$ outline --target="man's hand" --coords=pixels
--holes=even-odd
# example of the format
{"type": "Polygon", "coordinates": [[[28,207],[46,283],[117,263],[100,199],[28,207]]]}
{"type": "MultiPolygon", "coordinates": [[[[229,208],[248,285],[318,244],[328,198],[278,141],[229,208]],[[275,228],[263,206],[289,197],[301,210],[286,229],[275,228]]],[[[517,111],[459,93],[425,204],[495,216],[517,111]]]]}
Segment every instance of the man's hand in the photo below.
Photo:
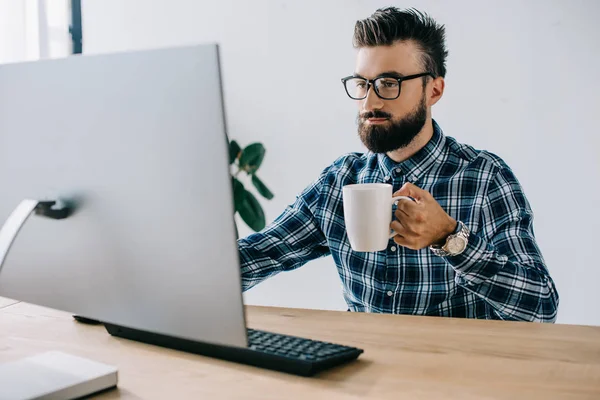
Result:
{"type": "Polygon", "coordinates": [[[411,183],[406,183],[394,196],[400,195],[413,197],[416,201],[399,200],[395,214],[397,221],[393,221],[390,226],[397,234],[394,238],[395,242],[400,245],[415,250],[419,250],[434,244],[443,245],[447,237],[456,229],[457,221],[446,213],[430,193],[418,187],[411,183]]]}

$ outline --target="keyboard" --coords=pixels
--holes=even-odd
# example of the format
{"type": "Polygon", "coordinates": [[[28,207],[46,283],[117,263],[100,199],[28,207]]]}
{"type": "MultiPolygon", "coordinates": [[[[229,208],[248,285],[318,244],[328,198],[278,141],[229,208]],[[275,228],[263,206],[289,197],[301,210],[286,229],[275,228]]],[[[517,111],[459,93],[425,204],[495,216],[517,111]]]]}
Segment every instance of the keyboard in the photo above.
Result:
{"type": "Polygon", "coordinates": [[[317,373],[351,361],[357,358],[364,351],[359,348],[305,338],[252,329],[247,329],[248,347],[238,347],[218,345],[183,339],[108,323],[104,323],[105,329],[114,336],[160,346],[263,368],[303,376],[311,376],[317,373]]]}
{"type": "Polygon", "coordinates": [[[261,366],[267,368],[307,376],[315,373],[352,360],[359,356],[364,350],[353,347],[299,337],[252,329],[248,329],[248,349],[263,356],[265,361],[261,366]]]}

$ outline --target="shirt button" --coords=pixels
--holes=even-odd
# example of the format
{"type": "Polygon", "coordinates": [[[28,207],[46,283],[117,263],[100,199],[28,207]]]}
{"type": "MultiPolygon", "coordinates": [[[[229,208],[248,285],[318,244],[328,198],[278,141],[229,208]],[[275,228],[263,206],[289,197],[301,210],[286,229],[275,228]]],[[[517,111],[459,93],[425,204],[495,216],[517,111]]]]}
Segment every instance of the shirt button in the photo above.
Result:
{"type": "Polygon", "coordinates": [[[389,249],[393,252],[397,251],[396,250],[396,247],[394,246],[393,246],[389,249]]]}
{"type": "Polygon", "coordinates": [[[391,297],[393,294],[393,292],[392,291],[388,291],[387,294],[387,295],[391,297]]]}
{"type": "Polygon", "coordinates": [[[396,168],[395,172],[398,174],[401,174],[402,173],[402,169],[400,168],[396,168]]]}
{"type": "Polygon", "coordinates": [[[389,178],[391,177],[388,176],[384,177],[385,182],[386,181],[389,181],[391,179],[389,178]]]}

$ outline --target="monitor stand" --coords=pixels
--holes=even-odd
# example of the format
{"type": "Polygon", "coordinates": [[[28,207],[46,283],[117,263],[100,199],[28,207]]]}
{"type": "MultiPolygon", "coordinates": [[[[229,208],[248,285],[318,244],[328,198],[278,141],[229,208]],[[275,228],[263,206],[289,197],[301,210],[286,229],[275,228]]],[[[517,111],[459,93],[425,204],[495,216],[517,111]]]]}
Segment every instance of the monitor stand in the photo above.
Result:
{"type": "Polygon", "coordinates": [[[185,352],[241,363],[249,364],[257,366],[262,366],[256,352],[248,348],[215,344],[185,339],[157,333],[137,329],[110,323],[104,323],[104,326],[110,335],[117,337],[185,352]]]}
{"type": "Polygon", "coordinates": [[[74,319],[81,323],[95,325],[103,324],[108,333],[113,336],[145,343],[158,346],[186,352],[213,357],[236,362],[242,362],[249,355],[239,351],[245,348],[212,344],[188,340],[141,330],[110,323],[104,323],[100,321],[77,315],[73,315],[74,319]]]}
{"type": "Polygon", "coordinates": [[[78,315],[73,315],[73,318],[77,321],[81,323],[92,325],[97,325],[102,324],[102,322],[97,320],[82,316],[78,315]]]}
{"type": "Polygon", "coordinates": [[[10,249],[21,229],[30,216],[34,214],[53,219],[63,219],[68,217],[74,212],[74,207],[73,203],[61,202],[62,207],[56,207],[60,203],[56,201],[43,201],[28,199],[21,201],[5,222],[0,229],[0,273],[10,249]]]}

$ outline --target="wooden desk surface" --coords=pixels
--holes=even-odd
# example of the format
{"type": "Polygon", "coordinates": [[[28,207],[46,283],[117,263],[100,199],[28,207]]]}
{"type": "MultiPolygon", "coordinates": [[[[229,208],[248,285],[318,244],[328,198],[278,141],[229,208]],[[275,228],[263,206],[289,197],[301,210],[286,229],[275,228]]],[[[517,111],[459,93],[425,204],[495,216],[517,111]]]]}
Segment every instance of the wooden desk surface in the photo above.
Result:
{"type": "Polygon", "coordinates": [[[75,322],[68,313],[0,299],[0,363],[49,350],[60,350],[117,366],[119,370],[119,388],[98,397],[104,399],[229,399],[280,399],[284,398],[321,399],[391,398],[402,399],[600,399],[600,327],[486,321],[260,307],[246,307],[250,327],[358,346],[366,350],[357,361],[344,367],[309,378],[305,378],[167,349],[111,337],[101,326],[90,326],[75,322]]]}

